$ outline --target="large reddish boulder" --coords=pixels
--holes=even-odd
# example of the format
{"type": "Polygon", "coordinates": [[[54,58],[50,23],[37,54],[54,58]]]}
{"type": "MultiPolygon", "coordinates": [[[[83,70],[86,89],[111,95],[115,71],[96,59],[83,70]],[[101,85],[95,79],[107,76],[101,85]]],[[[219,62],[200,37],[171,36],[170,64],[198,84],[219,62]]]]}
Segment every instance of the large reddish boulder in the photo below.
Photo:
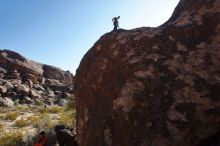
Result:
{"type": "Polygon", "coordinates": [[[99,39],[95,44],[87,53],[82,60],[76,73],[75,84],[75,90],[77,114],[77,138],[80,146],[190,146],[203,145],[205,146],[218,145],[220,126],[220,36],[220,0],[181,0],[170,19],[161,26],[154,28],[139,28],[131,30],[120,30],[106,34],[99,39]]]}

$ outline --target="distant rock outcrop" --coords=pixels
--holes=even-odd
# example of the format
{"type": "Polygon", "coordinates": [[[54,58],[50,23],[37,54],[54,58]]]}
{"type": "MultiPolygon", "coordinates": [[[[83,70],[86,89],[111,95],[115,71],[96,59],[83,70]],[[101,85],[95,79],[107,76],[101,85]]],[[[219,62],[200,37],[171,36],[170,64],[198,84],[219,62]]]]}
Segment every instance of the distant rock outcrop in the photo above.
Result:
{"type": "Polygon", "coordinates": [[[18,104],[33,104],[41,102],[46,104],[57,103],[61,100],[61,95],[64,94],[72,97],[73,91],[73,75],[68,71],[64,71],[56,67],[38,63],[28,59],[15,52],[8,50],[0,50],[0,92],[1,102],[0,106],[2,105],[6,106],[8,105],[12,106],[14,101],[18,104]],[[13,101],[9,100],[12,99],[13,101]]]}
{"type": "Polygon", "coordinates": [[[170,19],[161,26],[154,28],[139,28],[131,30],[120,30],[106,34],[99,39],[95,44],[87,53],[82,60],[76,73],[75,86],[75,90],[77,114],[77,138],[80,146],[190,146],[218,146],[219,141],[220,123],[220,0],[181,0],[170,19]]]}

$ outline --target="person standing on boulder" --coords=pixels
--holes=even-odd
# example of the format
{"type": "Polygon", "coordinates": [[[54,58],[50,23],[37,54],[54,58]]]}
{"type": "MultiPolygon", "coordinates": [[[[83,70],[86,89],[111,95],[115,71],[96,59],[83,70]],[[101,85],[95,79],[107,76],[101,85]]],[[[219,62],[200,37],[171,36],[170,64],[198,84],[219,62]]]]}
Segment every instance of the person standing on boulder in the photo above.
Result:
{"type": "Polygon", "coordinates": [[[118,19],[121,17],[119,16],[117,17],[112,18],[113,23],[114,27],[113,31],[114,30],[115,31],[119,28],[119,24],[118,19]]]}

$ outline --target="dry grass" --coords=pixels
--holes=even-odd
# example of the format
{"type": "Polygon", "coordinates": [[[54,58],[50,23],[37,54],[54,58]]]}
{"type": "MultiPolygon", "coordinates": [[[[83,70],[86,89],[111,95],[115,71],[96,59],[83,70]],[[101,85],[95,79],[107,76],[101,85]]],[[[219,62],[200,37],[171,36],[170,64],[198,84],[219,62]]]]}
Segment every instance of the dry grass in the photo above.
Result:
{"type": "Polygon", "coordinates": [[[49,115],[50,114],[44,113],[42,114],[36,113],[34,115],[27,117],[27,121],[34,127],[38,128],[42,128],[43,127],[49,129],[54,127],[57,123],[57,122],[52,120],[49,115]]]}
{"type": "Polygon", "coordinates": [[[42,120],[41,119],[38,115],[34,114],[34,115],[27,117],[27,122],[28,120],[31,124],[32,125],[35,127],[38,127],[42,124],[40,124],[42,120]]]}
{"type": "Polygon", "coordinates": [[[13,111],[15,112],[10,112],[5,115],[4,118],[6,120],[11,120],[12,121],[16,120],[16,119],[21,113],[17,111],[13,111]]]}
{"type": "MultiPolygon", "coordinates": [[[[4,121],[14,123],[12,126],[14,128],[13,132],[5,132],[4,128],[6,127],[2,124],[0,124],[0,146],[33,146],[35,141],[36,141],[36,137],[31,137],[27,140],[23,137],[28,137],[29,132],[24,132],[25,128],[25,127],[29,126],[33,128],[35,128],[39,130],[43,130],[42,129],[46,131],[54,134],[54,126],[58,124],[64,124],[72,128],[75,128],[75,114],[76,116],[75,107],[71,106],[75,104],[71,103],[65,107],[55,106],[47,106],[46,108],[43,106],[24,106],[20,105],[16,106],[12,109],[0,109],[0,120],[4,122],[4,121]],[[31,144],[28,142],[32,141],[32,143],[31,144]],[[18,128],[20,130],[15,130],[18,128]]],[[[55,136],[54,135],[50,138],[54,138],[55,136]]]]}
{"type": "Polygon", "coordinates": [[[2,124],[0,124],[0,130],[1,132],[4,128],[4,125],[2,124]]]}
{"type": "Polygon", "coordinates": [[[23,142],[23,133],[19,130],[15,130],[12,132],[1,132],[0,137],[0,145],[3,146],[17,146],[22,144],[23,142]]]}
{"type": "Polygon", "coordinates": [[[16,120],[14,124],[14,126],[21,128],[28,126],[29,126],[30,122],[29,124],[28,120],[20,119],[18,120],[16,120]]]}
{"type": "Polygon", "coordinates": [[[64,112],[64,108],[59,106],[53,106],[48,108],[47,107],[47,112],[50,113],[56,114],[63,113],[64,112]]]}

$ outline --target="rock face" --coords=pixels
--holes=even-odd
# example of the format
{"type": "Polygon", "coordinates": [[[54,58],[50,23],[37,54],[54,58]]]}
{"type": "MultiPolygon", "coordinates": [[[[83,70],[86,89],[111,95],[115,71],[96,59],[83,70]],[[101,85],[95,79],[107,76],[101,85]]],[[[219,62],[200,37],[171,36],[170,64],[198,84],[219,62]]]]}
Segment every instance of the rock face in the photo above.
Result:
{"type": "Polygon", "coordinates": [[[139,28],[131,30],[119,30],[116,32],[111,32],[101,37],[87,53],[82,60],[76,73],[75,84],[75,90],[77,113],[77,138],[80,146],[181,146],[212,145],[217,145],[219,139],[220,123],[220,33],[220,0],[181,0],[170,19],[161,26],[154,28],[139,28]]]}
{"type": "MultiPolygon", "coordinates": [[[[28,59],[15,52],[8,50],[0,50],[0,94],[2,105],[8,105],[5,103],[13,103],[8,99],[12,99],[21,104],[34,104],[36,100],[37,102],[41,101],[43,103],[47,104],[52,102],[59,102],[60,98],[62,94],[66,94],[71,97],[73,93],[73,75],[68,71],[64,71],[56,67],[51,66],[38,63],[28,59]],[[55,95],[54,92],[59,93],[55,95]]],[[[10,104],[11,107],[14,104],[10,104]]]]}

